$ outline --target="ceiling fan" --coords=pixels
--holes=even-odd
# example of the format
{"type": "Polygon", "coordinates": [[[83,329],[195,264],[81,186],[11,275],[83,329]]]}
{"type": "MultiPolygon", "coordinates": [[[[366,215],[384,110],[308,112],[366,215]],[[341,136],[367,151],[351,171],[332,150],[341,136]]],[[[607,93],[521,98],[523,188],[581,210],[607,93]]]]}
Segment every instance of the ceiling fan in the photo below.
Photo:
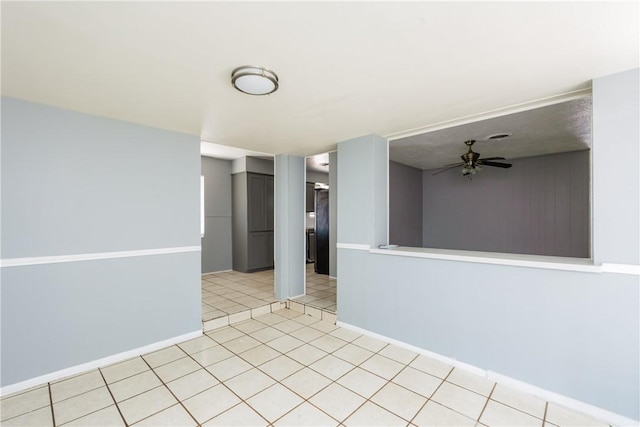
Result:
{"type": "Polygon", "coordinates": [[[462,162],[454,164],[446,165],[444,169],[432,174],[435,175],[457,167],[463,166],[462,174],[471,180],[471,176],[481,169],[480,166],[488,166],[504,168],[510,168],[513,164],[496,162],[493,160],[506,160],[502,157],[493,157],[480,159],[480,153],[472,152],[472,145],[477,141],[473,140],[468,140],[464,142],[468,146],[468,150],[465,154],[461,155],[462,162]]]}

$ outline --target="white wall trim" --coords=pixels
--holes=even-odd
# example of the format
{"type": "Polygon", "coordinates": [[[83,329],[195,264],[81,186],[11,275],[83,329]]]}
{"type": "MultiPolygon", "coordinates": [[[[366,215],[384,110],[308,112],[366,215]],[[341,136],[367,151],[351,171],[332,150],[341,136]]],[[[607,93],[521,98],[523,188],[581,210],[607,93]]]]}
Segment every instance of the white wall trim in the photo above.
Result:
{"type": "Polygon", "coordinates": [[[337,243],[336,245],[337,249],[349,249],[356,250],[369,251],[370,249],[370,245],[366,244],[343,243],[337,243]]]}
{"type": "Polygon", "coordinates": [[[557,404],[585,414],[597,419],[619,426],[637,426],[640,422],[626,417],[563,395],[536,386],[495,372],[476,367],[446,356],[441,355],[367,330],[338,320],[335,325],[381,340],[416,353],[421,354],[460,369],[464,370],[523,392],[537,396],[549,402],[557,404]]]}
{"type": "Polygon", "coordinates": [[[234,270],[230,269],[226,269],[228,270],[222,270],[209,272],[203,273],[200,275],[203,276],[220,273],[232,272],[234,270]]]}
{"type": "Polygon", "coordinates": [[[145,354],[179,343],[200,337],[203,333],[201,329],[192,332],[174,337],[130,350],[64,369],[40,376],[24,381],[5,386],[0,388],[0,396],[4,396],[30,388],[95,369],[103,367],[145,354]]]}
{"type": "Polygon", "coordinates": [[[602,263],[602,272],[624,274],[640,276],[640,265],[618,264],[606,263],[602,263]]]}
{"type": "Polygon", "coordinates": [[[460,254],[436,252],[425,249],[418,248],[415,250],[391,249],[372,249],[368,252],[375,254],[398,256],[465,262],[512,266],[571,271],[597,273],[602,273],[603,270],[601,266],[592,264],[589,260],[571,262],[568,258],[564,260],[560,259],[556,260],[536,260],[533,256],[521,255],[501,258],[502,257],[479,253],[477,255],[473,254],[460,254]]]}
{"type": "Polygon", "coordinates": [[[201,251],[201,246],[189,246],[185,247],[176,247],[138,250],[95,253],[67,255],[35,257],[15,258],[2,259],[0,262],[0,268],[14,267],[59,263],[99,260],[145,256],[171,254],[191,252],[197,252],[201,251]]]}

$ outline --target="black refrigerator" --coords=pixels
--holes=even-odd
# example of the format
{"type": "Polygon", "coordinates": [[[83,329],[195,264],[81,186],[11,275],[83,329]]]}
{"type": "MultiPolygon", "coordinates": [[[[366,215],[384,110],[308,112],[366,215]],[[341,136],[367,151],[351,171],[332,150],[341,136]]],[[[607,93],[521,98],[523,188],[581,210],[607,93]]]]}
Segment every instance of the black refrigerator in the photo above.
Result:
{"type": "Polygon", "coordinates": [[[329,275],[329,189],[315,189],[315,244],[316,248],[315,255],[315,273],[329,275]]]}

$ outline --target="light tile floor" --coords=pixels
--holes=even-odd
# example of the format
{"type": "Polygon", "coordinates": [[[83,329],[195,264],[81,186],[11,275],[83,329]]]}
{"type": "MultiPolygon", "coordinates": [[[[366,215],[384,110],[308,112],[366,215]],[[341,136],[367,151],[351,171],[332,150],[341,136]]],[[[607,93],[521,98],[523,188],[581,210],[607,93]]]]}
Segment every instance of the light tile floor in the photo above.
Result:
{"type": "MultiPolygon", "coordinates": [[[[203,322],[261,307],[277,301],[274,294],[274,269],[252,273],[244,273],[233,271],[207,274],[202,276],[202,318],[203,322]]],[[[336,309],[336,280],[314,272],[314,264],[307,264],[306,268],[307,294],[294,300],[309,306],[335,313],[336,309]]]]}
{"type": "Polygon", "coordinates": [[[0,405],[3,426],[41,425],[110,426],[138,425],[143,426],[267,426],[339,425],[350,426],[398,425],[513,426],[593,426],[606,425],[588,417],[409,351],[291,310],[285,309],[207,333],[199,338],[109,366],[2,398],[0,405]]]}

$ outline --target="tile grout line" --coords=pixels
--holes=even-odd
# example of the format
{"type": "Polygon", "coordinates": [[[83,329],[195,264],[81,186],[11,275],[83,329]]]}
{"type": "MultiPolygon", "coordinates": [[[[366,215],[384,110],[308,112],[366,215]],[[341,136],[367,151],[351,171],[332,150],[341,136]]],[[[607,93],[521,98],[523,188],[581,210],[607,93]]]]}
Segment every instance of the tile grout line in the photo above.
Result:
{"type": "Polygon", "coordinates": [[[481,411],[476,421],[479,422],[480,422],[480,420],[489,403],[497,385],[497,383],[494,383],[490,393],[489,394],[481,411]]]}
{"type": "MultiPolygon", "coordinates": [[[[161,383],[169,392],[176,400],[189,415],[196,423],[197,426],[202,426],[198,421],[184,405],[182,401],[177,397],[164,381],[144,358],[144,357],[140,356],[144,362],[159,380],[161,383]]],[[[142,419],[143,420],[161,412],[169,408],[174,405],[172,405],[167,408],[164,408],[161,410],[142,419]]],[[[176,347],[183,351],[180,347],[176,345],[176,347]]],[[[169,348],[171,347],[166,347],[169,348]]]]}
{"type": "Polygon", "coordinates": [[[128,427],[129,425],[123,415],[117,401],[116,400],[102,372],[101,368],[98,368],[98,372],[99,372],[110,395],[119,414],[123,421],[125,426],[128,427]]]}
{"type": "Polygon", "coordinates": [[[50,406],[52,419],[52,423],[54,427],[56,427],[55,415],[54,411],[54,407],[52,398],[51,383],[49,382],[47,383],[49,398],[50,406]]]}
{"type": "Polygon", "coordinates": [[[549,402],[545,402],[545,408],[543,416],[543,421],[542,426],[544,427],[546,423],[546,419],[548,410],[549,402]]]}
{"type": "MultiPolygon", "coordinates": [[[[428,402],[432,401],[433,396],[434,396],[441,387],[447,380],[455,368],[453,366],[449,371],[447,375],[443,378],[435,377],[442,380],[440,383],[427,399],[427,400],[417,412],[411,420],[410,423],[411,425],[417,416],[424,408],[427,404],[428,402]]],[[[460,413],[448,407],[447,408],[452,410],[457,413],[460,413]]],[[[433,401],[434,403],[439,404],[438,402],[433,401]]],[[[445,407],[447,406],[441,405],[445,407]]]]}
{"type": "MultiPolygon", "coordinates": [[[[212,373],[204,366],[198,361],[192,357],[192,355],[185,351],[185,350],[178,346],[178,348],[190,358],[199,366],[216,380],[219,384],[195,394],[194,397],[195,396],[204,392],[218,385],[222,385],[223,386],[229,391],[235,395],[239,400],[240,398],[240,403],[230,406],[232,407],[227,408],[223,411],[209,419],[204,422],[208,422],[242,403],[244,403],[253,410],[270,425],[273,424],[267,420],[256,410],[250,405],[240,396],[233,390],[227,385],[212,373]]],[[[243,374],[244,372],[241,373],[233,377],[229,378],[230,379],[243,374]]],[[[238,357],[240,357],[234,352],[232,352],[234,356],[238,357]]],[[[233,357],[233,355],[228,358],[223,360],[231,359],[229,358],[233,357]]],[[[257,369],[257,367],[253,366],[250,362],[249,364],[252,366],[257,369]]],[[[201,424],[196,420],[196,421],[200,427],[201,424]]],[[[221,346],[223,344],[217,343],[221,346]]],[[[194,396],[192,396],[188,397],[190,398],[194,396]]],[[[182,404],[181,400],[179,402],[182,404]]],[[[267,375],[266,372],[265,375],[267,375]]]]}

